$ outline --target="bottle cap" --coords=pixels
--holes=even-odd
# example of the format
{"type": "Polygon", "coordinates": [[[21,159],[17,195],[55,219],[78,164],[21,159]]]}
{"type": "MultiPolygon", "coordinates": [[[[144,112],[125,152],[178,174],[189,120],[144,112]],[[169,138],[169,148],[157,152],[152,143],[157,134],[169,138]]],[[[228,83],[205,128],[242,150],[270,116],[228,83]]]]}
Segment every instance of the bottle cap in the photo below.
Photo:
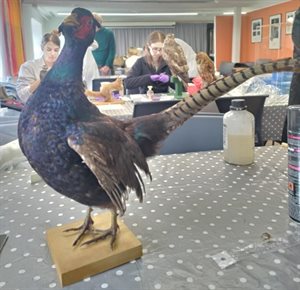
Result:
{"type": "Polygon", "coordinates": [[[233,110],[245,110],[247,107],[245,103],[245,99],[233,99],[232,98],[231,103],[230,109],[233,110]]]}

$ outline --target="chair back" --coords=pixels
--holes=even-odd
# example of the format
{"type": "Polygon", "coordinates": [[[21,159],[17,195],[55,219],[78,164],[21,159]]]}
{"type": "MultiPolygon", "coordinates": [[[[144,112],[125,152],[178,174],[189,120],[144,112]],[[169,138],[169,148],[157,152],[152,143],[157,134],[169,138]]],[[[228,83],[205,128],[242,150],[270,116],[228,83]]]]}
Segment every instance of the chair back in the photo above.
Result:
{"type": "Polygon", "coordinates": [[[223,114],[219,113],[198,113],[188,120],[181,126],[175,130],[167,137],[162,146],[160,150],[159,154],[164,155],[169,154],[182,153],[203,151],[214,150],[223,150],[223,114]]]}
{"type": "Polygon", "coordinates": [[[134,103],[133,116],[133,117],[137,117],[151,114],[160,112],[174,105],[180,101],[178,100],[168,100],[166,101],[156,101],[142,102],[138,102],[134,103]]]}
{"type": "Polygon", "coordinates": [[[231,96],[221,97],[217,99],[216,98],[216,103],[220,112],[223,113],[230,111],[231,100],[236,99],[245,99],[246,104],[247,106],[247,110],[253,114],[255,119],[255,131],[256,139],[255,144],[258,146],[262,146],[263,144],[261,129],[262,127],[262,118],[265,100],[268,96],[269,95],[248,95],[246,96],[231,96]]]}
{"type": "Polygon", "coordinates": [[[222,61],[220,64],[219,71],[221,75],[226,76],[231,75],[233,71],[234,63],[232,62],[222,61]]]}

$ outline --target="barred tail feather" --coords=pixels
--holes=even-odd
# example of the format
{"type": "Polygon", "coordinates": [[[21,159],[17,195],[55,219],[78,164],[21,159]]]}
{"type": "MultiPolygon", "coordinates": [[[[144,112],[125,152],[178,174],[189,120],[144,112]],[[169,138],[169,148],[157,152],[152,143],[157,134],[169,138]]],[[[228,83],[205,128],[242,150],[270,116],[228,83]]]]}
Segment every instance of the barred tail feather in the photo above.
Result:
{"type": "Polygon", "coordinates": [[[300,59],[288,58],[264,64],[259,64],[254,66],[235,73],[230,76],[225,77],[217,80],[209,85],[205,88],[200,91],[196,94],[185,97],[182,101],[177,104],[164,112],[171,115],[173,118],[177,119],[176,125],[174,127],[174,122],[170,131],[172,131],[184,122],[195,114],[205,106],[216,99],[244,82],[254,76],[267,73],[283,71],[295,71],[299,70],[300,63],[300,59]]]}

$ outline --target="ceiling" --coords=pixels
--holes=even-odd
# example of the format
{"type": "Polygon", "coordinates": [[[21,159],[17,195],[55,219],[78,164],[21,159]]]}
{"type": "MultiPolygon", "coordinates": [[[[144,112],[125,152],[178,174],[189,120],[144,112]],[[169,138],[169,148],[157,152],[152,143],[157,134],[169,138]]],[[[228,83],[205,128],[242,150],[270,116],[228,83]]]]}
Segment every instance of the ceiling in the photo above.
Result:
{"type": "Polygon", "coordinates": [[[281,3],[288,2],[288,0],[92,0],[42,0],[22,0],[22,3],[31,5],[37,8],[40,13],[46,18],[57,16],[57,12],[65,12],[69,13],[74,7],[80,6],[101,14],[106,13],[138,13],[136,16],[103,16],[105,23],[110,22],[130,22],[137,21],[141,22],[164,21],[183,22],[187,23],[192,22],[213,22],[214,16],[221,15],[225,12],[233,12],[235,8],[239,9],[243,12],[249,12],[266,7],[281,3]],[[186,12],[197,12],[199,15],[191,16],[144,16],[138,15],[140,13],[156,13],[162,13],[166,12],[168,13],[175,12],[179,13],[186,12]]]}

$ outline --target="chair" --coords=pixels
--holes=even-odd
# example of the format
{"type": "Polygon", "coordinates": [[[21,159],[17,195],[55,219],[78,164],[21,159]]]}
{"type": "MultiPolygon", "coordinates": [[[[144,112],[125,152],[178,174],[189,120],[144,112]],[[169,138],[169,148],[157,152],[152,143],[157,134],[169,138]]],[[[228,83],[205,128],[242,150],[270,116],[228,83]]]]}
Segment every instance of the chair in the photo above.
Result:
{"type": "Polygon", "coordinates": [[[160,112],[174,105],[180,101],[178,100],[168,100],[166,101],[156,101],[142,102],[138,102],[134,103],[133,116],[133,117],[137,117],[151,114],[160,112]]]}
{"type": "Polygon", "coordinates": [[[246,104],[247,106],[247,110],[253,114],[255,118],[255,130],[256,140],[255,144],[258,146],[262,146],[263,144],[261,128],[262,128],[262,118],[265,100],[268,96],[268,95],[249,95],[245,96],[231,96],[221,97],[217,99],[216,98],[216,103],[220,112],[225,113],[229,111],[230,110],[231,100],[234,99],[245,99],[246,104]]]}
{"type": "Polygon", "coordinates": [[[179,153],[196,152],[200,151],[217,150],[223,150],[223,114],[219,113],[198,113],[188,120],[169,135],[164,142],[160,150],[159,154],[163,155],[179,153]]]}
{"type": "Polygon", "coordinates": [[[233,71],[234,63],[232,62],[222,61],[220,64],[219,71],[221,75],[226,76],[231,75],[233,71]]]}

